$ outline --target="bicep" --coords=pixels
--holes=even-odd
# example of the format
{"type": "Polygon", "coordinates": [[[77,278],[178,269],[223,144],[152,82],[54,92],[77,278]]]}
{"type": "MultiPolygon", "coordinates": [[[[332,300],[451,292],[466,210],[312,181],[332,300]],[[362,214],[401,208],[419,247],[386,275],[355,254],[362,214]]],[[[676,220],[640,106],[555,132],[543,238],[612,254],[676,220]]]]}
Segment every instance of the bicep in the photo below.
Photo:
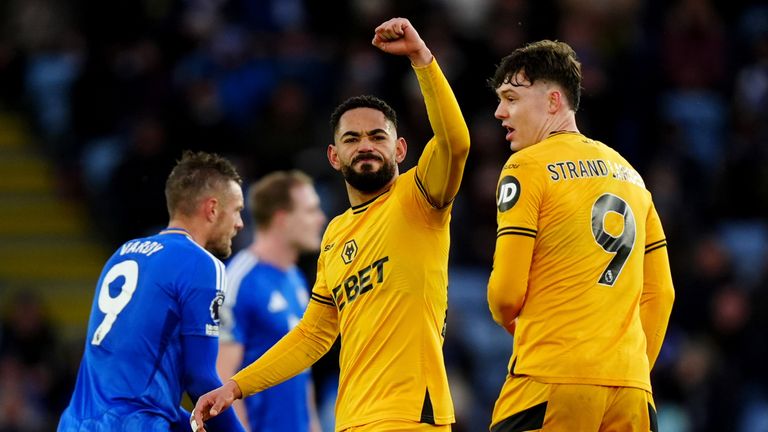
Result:
{"type": "Polygon", "coordinates": [[[450,86],[436,62],[432,62],[428,67],[414,68],[423,93],[428,116],[435,137],[429,141],[418,162],[417,172],[428,200],[433,207],[441,209],[450,204],[458,191],[470,146],[469,130],[450,86]]]}
{"type": "Polygon", "coordinates": [[[494,320],[503,325],[509,324],[519,313],[526,295],[528,282],[528,275],[532,259],[534,244],[534,239],[526,235],[501,232],[497,238],[494,256],[493,267],[488,285],[488,301],[494,320]]]}
{"type": "Polygon", "coordinates": [[[665,297],[674,296],[673,292],[672,277],[667,248],[667,243],[659,216],[653,204],[649,210],[646,219],[646,228],[645,249],[643,267],[644,284],[643,291],[644,295],[656,295],[660,293],[665,297]]]}
{"type": "Polygon", "coordinates": [[[464,166],[466,162],[467,154],[456,151],[445,146],[439,146],[436,138],[432,138],[428,143],[419,159],[416,170],[416,180],[421,191],[431,206],[438,209],[446,206],[452,202],[459,189],[463,174],[464,166]]]}
{"type": "Polygon", "coordinates": [[[194,268],[179,285],[179,303],[181,318],[181,335],[210,336],[218,336],[221,309],[224,303],[224,288],[226,283],[223,264],[217,261],[206,263],[194,263],[194,268]]]}
{"type": "Polygon", "coordinates": [[[506,327],[519,314],[527,292],[529,273],[532,261],[536,237],[538,236],[538,221],[544,186],[537,174],[537,165],[524,160],[510,159],[507,165],[515,168],[502,170],[496,191],[497,203],[497,238],[492,271],[488,287],[488,296],[489,306],[495,320],[506,327]]]}

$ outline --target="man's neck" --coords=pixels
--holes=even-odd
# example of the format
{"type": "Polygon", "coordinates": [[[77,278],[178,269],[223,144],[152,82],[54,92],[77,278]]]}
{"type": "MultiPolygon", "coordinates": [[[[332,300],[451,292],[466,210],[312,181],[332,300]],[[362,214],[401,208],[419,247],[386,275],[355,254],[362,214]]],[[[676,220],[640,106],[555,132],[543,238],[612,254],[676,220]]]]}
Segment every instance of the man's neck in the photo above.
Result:
{"type": "Polygon", "coordinates": [[[249,246],[249,250],[258,257],[260,261],[264,261],[283,270],[287,270],[297,264],[299,253],[297,249],[289,244],[283,236],[268,230],[263,231],[258,231],[256,235],[253,243],[249,246]]]}
{"type": "Polygon", "coordinates": [[[194,242],[205,248],[207,241],[208,232],[205,228],[201,227],[199,223],[196,223],[189,218],[181,217],[174,217],[169,221],[167,229],[172,229],[174,228],[181,229],[187,232],[194,242]]]}
{"type": "Polygon", "coordinates": [[[351,208],[365,203],[375,198],[388,190],[396,180],[399,174],[395,174],[390,182],[385,186],[376,191],[372,192],[364,192],[352,187],[349,183],[345,182],[349,200],[351,208]]]}
{"type": "Polygon", "coordinates": [[[554,133],[563,132],[579,132],[575,119],[575,114],[571,111],[555,116],[552,120],[546,124],[539,141],[541,141],[547,138],[554,133]]]}

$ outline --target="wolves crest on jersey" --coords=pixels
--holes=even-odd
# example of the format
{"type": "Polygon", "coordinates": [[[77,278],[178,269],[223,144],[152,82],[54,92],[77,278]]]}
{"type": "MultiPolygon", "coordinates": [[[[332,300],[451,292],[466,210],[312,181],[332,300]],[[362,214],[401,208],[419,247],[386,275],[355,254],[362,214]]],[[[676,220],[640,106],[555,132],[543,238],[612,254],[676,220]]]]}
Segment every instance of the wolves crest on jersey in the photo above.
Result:
{"type": "Polygon", "coordinates": [[[342,259],[345,264],[349,264],[353,261],[357,254],[358,248],[357,244],[354,239],[353,239],[346,242],[343,248],[342,253],[342,259]]]}

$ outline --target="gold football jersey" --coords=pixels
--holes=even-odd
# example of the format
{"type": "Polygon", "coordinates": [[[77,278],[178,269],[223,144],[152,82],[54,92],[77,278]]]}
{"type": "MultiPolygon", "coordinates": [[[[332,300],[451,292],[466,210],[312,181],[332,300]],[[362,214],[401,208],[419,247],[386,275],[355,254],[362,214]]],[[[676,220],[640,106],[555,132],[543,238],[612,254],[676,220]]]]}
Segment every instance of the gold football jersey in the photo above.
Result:
{"type": "Polygon", "coordinates": [[[397,177],[387,190],[368,202],[353,207],[331,221],[323,237],[316,278],[309,305],[300,323],[261,357],[233,377],[245,397],[296,375],[327,352],[337,335],[341,335],[340,380],[336,408],[336,431],[384,420],[400,420],[443,425],[455,422],[442,351],[447,311],[447,275],[451,202],[459,188],[469,148],[469,133],[454,95],[436,60],[426,66],[413,67],[423,93],[434,137],[427,143],[416,167],[397,177]]]}
{"type": "Polygon", "coordinates": [[[402,419],[435,424],[447,424],[455,422],[442,351],[447,309],[447,269],[449,242],[450,205],[438,210],[431,206],[414,168],[399,176],[389,190],[370,201],[351,208],[331,222],[323,238],[316,283],[312,293],[312,300],[337,308],[342,345],[340,360],[340,379],[337,406],[337,430],[382,419],[402,419]]]}
{"type": "MultiPolygon", "coordinates": [[[[666,245],[664,234],[650,195],[639,175],[623,157],[607,146],[577,133],[561,132],[512,155],[502,170],[497,190],[498,208],[498,236],[513,235],[535,238],[526,295],[519,314],[510,366],[511,373],[531,376],[545,382],[637,387],[650,391],[649,362],[646,353],[646,341],[640,318],[639,306],[643,285],[644,254],[666,245]]],[[[503,260],[515,260],[514,256],[496,256],[494,265],[503,265],[503,260]]]]}

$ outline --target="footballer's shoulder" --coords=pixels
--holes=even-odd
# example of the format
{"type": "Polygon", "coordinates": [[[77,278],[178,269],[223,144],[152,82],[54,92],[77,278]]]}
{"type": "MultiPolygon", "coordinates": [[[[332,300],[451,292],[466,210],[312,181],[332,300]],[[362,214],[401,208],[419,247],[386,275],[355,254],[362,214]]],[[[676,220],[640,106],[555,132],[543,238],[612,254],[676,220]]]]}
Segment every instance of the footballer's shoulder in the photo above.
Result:
{"type": "Polygon", "coordinates": [[[538,152],[524,151],[519,151],[514,153],[508,158],[503,167],[503,170],[519,170],[540,165],[541,156],[538,152]]]}
{"type": "Polygon", "coordinates": [[[324,233],[324,237],[336,231],[341,227],[345,225],[351,217],[353,212],[352,207],[344,212],[332,218],[328,224],[324,233]]]}
{"type": "Polygon", "coordinates": [[[347,210],[347,211],[334,217],[327,226],[321,240],[321,245],[320,249],[321,253],[329,252],[331,250],[336,246],[340,233],[344,227],[349,225],[351,214],[351,210],[347,210]]]}

